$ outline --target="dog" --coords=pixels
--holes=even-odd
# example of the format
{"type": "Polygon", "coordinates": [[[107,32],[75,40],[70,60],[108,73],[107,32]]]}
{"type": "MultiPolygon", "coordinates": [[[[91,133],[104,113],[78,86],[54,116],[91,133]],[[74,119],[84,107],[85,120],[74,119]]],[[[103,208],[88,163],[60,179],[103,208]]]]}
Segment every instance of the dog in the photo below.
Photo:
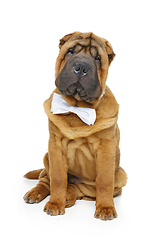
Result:
{"type": "Polygon", "coordinates": [[[65,36],[60,40],[59,47],[60,51],[56,61],[55,72],[55,82],[56,88],[48,99],[44,103],[44,110],[48,117],[49,127],[49,136],[48,151],[43,158],[44,168],[27,173],[24,177],[31,179],[39,179],[38,184],[23,196],[26,203],[38,203],[43,200],[46,196],[50,195],[50,200],[45,204],[44,211],[49,215],[61,215],[65,213],[65,207],[70,207],[75,204],[77,199],[95,200],[96,204],[95,217],[103,220],[111,220],[117,217],[117,213],[114,204],[113,197],[120,195],[127,181],[127,174],[120,166],[120,151],[119,147],[120,133],[117,123],[119,106],[114,96],[111,91],[106,85],[106,81],[109,67],[115,56],[112,46],[106,39],[101,38],[90,32],[88,33],[75,32],[65,36]]]}

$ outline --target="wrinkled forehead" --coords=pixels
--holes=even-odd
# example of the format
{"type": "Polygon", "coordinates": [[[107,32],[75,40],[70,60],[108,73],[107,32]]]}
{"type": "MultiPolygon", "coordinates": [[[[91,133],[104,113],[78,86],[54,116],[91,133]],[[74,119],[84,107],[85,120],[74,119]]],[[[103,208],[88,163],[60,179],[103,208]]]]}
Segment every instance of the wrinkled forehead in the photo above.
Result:
{"type": "MultiPolygon", "coordinates": [[[[68,41],[64,44],[64,48],[67,49],[73,48],[78,45],[79,46],[86,52],[91,51],[89,52],[94,53],[96,50],[100,54],[105,52],[106,53],[105,43],[103,43],[103,39],[99,38],[99,37],[92,33],[81,33],[70,37],[68,41]]],[[[63,46],[62,47],[63,49],[63,46]]]]}

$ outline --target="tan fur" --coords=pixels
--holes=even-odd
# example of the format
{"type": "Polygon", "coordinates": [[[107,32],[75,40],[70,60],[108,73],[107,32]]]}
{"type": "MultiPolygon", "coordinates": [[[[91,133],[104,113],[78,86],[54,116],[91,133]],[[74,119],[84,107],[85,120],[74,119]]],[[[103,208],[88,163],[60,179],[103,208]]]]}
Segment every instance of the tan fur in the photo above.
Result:
{"type": "Polygon", "coordinates": [[[62,70],[67,60],[64,56],[69,48],[73,47],[77,43],[84,48],[86,53],[95,55],[95,46],[101,57],[101,67],[97,66],[99,80],[104,94],[90,103],[83,101],[79,101],[71,96],[61,96],[72,106],[88,107],[96,109],[96,121],[94,125],[89,126],[82,122],[78,116],[72,113],[55,115],[51,112],[51,103],[54,92],[60,94],[59,90],[56,88],[51,95],[49,99],[44,102],[44,108],[49,120],[49,134],[50,132],[48,151],[44,158],[44,169],[37,172],[28,173],[25,177],[32,178],[39,176],[39,182],[37,186],[29,191],[24,197],[27,202],[32,203],[41,201],[46,196],[50,193],[50,200],[46,204],[44,209],[47,214],[54,215],[63,214],[65,211],[65,207],[69,207],[73,205],[77,199],[82,199],[96,200],[96,206],[95,217],[106,220],[115,218],[117,215],[114,205],[113,196],[117,196],[121,194],[122,188],[126,184],[127,176],[124,170],[119,166],[120,158],[119,142],[120,138],[119,129],[117,123],[119,105],[109,88],[105,85],[108,72],[108,68],[115,55],[111,46],[107,40],[98,37],[92,33],[88,33],[82,34],[78,32],[65,36],[60,42],[60,52],[56,64],[56,78],[62,70]]]}

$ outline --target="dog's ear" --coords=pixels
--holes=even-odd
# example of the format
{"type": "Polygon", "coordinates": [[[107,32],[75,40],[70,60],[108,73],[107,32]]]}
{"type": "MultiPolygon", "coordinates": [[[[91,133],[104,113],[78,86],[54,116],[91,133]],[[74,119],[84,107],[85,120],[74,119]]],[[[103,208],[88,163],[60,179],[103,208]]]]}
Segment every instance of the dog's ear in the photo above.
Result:
{"type": "Polygon", "coordinates": [[[61,40],[60,38],[59,46],[60,50],[62,46],[73,36],[81,34],[80,32],[75,32],[65,35],[61,40]]]}
{"type": "Polygon", "coordinates": [[[113,60],[115,56],[115,54],[111,45],[106,39],[105,41],[105,45],[108,56],[109,62],[109,66],[110,64],[113,60]]]}

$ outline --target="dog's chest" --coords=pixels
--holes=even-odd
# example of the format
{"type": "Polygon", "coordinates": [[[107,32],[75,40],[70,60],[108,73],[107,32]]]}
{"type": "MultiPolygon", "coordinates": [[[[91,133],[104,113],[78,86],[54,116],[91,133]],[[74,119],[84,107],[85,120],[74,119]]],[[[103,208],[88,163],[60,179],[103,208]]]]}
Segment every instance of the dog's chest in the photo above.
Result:
{"type": "Polygon", "coordinates": [[[62,144],[62,149],[63,155],[67,158],[68,164],[68,172],[74,175],[76,175],[81,176],[81,177],[86,179],[95,180],[96,176],[95,158],[97,150],[99,146],[99,139],[93,135],[87,138],[80,138],[72,140],[67,139],[69,138],[64,138],[61,140],[62,144]]]}

